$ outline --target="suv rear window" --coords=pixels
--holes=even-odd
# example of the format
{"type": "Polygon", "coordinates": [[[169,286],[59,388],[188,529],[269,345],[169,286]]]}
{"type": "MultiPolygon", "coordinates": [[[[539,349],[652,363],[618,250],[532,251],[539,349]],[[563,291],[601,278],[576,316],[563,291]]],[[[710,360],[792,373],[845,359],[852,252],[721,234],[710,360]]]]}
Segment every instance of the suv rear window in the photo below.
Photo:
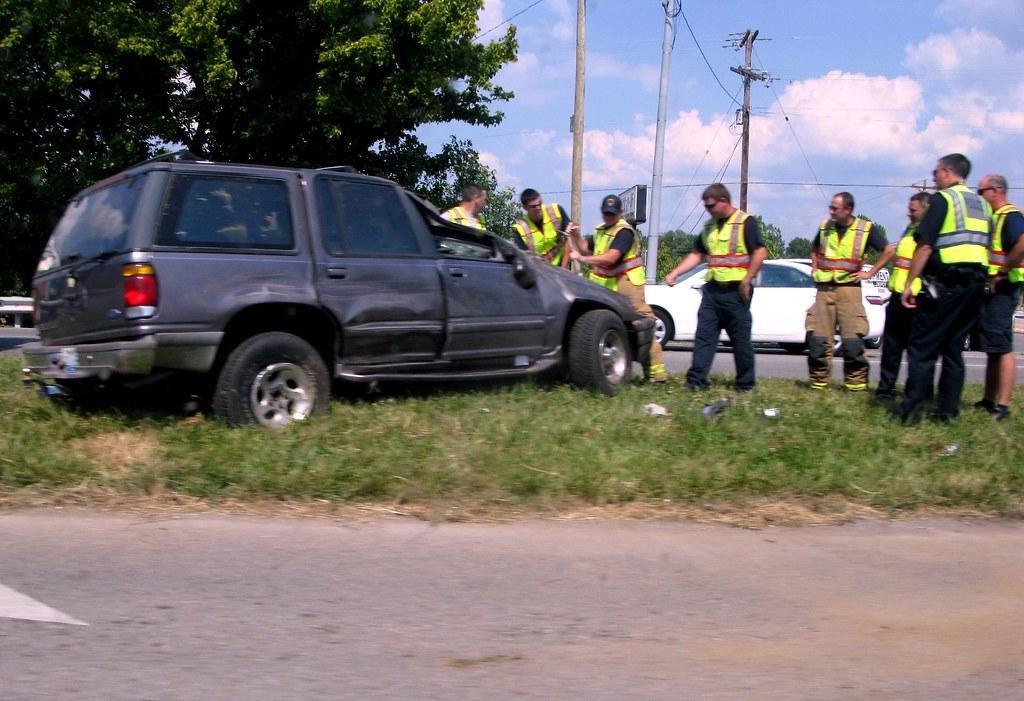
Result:
{"type": "Polygon", "coordinates": [[[140,175],[89,193],[71,202],[52,233],[40,265],[41,269],[54,267],[79,260],[92,258],[107,253],[118,253],[125,250],[130,222],[145,181],[145,175],[140,175]]]}
{"type": "Polygon", "coordinates": [[[175,175],[163,208],[156,244],[164,246],[211,248],[266,249],[291,249],[295,246],[287,186],[283,181],[256,178],[190,175],[175,175]]]}

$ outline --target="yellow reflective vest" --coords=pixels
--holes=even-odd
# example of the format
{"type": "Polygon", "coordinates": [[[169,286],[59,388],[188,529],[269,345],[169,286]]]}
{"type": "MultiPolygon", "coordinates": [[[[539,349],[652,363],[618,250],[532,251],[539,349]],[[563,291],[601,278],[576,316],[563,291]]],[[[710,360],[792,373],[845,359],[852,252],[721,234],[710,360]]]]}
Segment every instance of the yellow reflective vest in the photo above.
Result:
{"type": "Polygon", "coordinates": [[[818,238],[819,252],[814,276],[815,282],[843,284],[854,282],[853,274],[862,269],[868,238],[868,232],[872,224],[870,221],[855,217],[841,238],[834,223],[829,219],[823,221],[819,228],[818,238]]]}
{"type": "Polygon", "coordinates": [[[562,218],[560,212],[564,212],[559,204],[542,204],[542,222],[540,227],[528,217],[517,222],[513,227],[526,244],[529,250],[543,257],[553,265],[560,266],[563,260],[564,248],[559,231],[562,218]]]}
{"type": "Polygon", "coordinates": [[[991,218],[991,208],[985,200],[962,184],[959,183],[938,192],[946,201],[947,212],[935,245],[943,264],[988,264],[988,247],[990,242],[991,218]]]}
{"type": "Polygon", "coordinates": [[[751,261],[751,255],[747,249],[743,229],[749,214],[737,209],[724,221],[720,228],[714,219],[709,219],[705,224],[701,235],[706,252],[707,272],[705,277],[707,281],[728,282],[742,281],[746,277],[751,261]]]}
{"type": "MultiPolygon", "coordinates": [[[[1020,209],[1014,205],[1007,203],[996,210],[993,214],[993,227],[992,240],[989,255],[989,276],[996,275],[1000,268],[1005,267],[1006,259],[1006,252],[1003,247],[1002,236],[1002,231],[1007,216],[1012,213],[1021,213],[1020,209]]],[[[1008,271],[1008,278],[1011,282],[1018,283],[1024,281],[1024,260],[1017,267],[1008,271]]]]}
{"type": "MultiPolygon", "coordinates": [[[[917,244],[914,238],[918,225],[915,221],[906,228],[896,248],[894,265],[888,286],[893,293],[900,295],[905,289],[913,255],[917,248],[917,244]]],[[[913,283],[911,287],[912,294],[916,296],[923,285],[919,276],[913,283]]]]}
{"type": "Polygon", "coordinates": [[[472,226],[481,230],[485,228],[482,218],[474,218],[461,206],[456,206],[446,211],[451,221],[466,226],[472,226]]]}
{"type": "Polygon", "coordinates": [[[635,285],[642,286],[645,282],[645,274],[638,236],[635,231],[624,219],[620,218],[616,223],[609,227],[599,226],[595,229],[593,255],[602,255],[609,250],[617,234],[624,229],[628,229],[633,233],[631,246],[626,254],[616,263],[612,265],[591,264],[588,274],[589,279],[613,291],[618,291],[618,279],[622,276],[626,276],[629,281],[635,285]]]}

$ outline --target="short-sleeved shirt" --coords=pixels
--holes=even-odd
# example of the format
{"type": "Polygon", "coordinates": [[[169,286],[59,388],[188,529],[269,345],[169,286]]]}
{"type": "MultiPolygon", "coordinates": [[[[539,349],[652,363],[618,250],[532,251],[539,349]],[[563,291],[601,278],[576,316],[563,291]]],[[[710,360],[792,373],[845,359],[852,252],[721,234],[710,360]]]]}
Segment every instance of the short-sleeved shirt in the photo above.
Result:
{"type": "MultiPolygon", "coordinates": [[[[627,255],[633,243],[633,238],[634,234],[631,227],[625,226],[616,235],[608,249],[611,250],[616,250],[620,252],[623,258],[627,255]]],[[[592,252],[595,248],[593,235],[585,237],[592,252]]]]}
{"type": "Polygon", "coordinates": [[[1009,253],[1017,244],[1021,236],[1024,235],[1024,215],[1020,212],[1010,212],[1004,219],[1001,236],[1001,242],[1003,251],[1009,253]]]}
{"type": "MultiPolygon", "coordinates": [[[[944,267],[937,244],[939,235],[948,212],[948,205],[947,200],[939,191],[929,197],[928,206],[914,236],[916,242],[920,245],[926,245],[932,248],[931,254],[922,272],[926,275],[934,275],[944,267]]],[[[1010,250],[1006,247],[1007,235],[1007,228],[1004,224],[1004,250],[1010,250]]],[[[1016,236],[1012,239],[1016,241],[1016,236]]]]}
{"type": "MultiPolygon", "coordinates": [[[[752,252],[764,246],[758,222],[752,215],[745,220],[743,229],[744,243],[748,252],[752,252]]],[[[703,255],[707,255],[710,253],[706,247],[702,236],[698,236],[694,244],[694,251],[703,255]]],[[[717,229],[720,230],[729,217],[716,220],[717,229]]]]}
{"type": "MultiPolygon", "coordinates": [[[[888,244],[887,240],[878,229],[872,221],[868,223],[866,250],[872,250],[878,252],[883,251],[888,244]]],[[[841,239],[849,229],[849,225],[843,225],[836,223],[835,229],[841,239]]],[[[822,250],[819,231],[814,237],[812,243],[812,249],[818,251],[822,250]]]]}
{"type": "MultiPolygon", "coordinates": [[[[558,229],[564,231],[568,225],[570,220],[568,215],[562,206],[554,202],[551,207],[555,208],[559,218],[555,223],[558,229]]],[[[518,230],[513,229],[514,237],[514,242],[519,249],[524,250],[530,250],[528,244],[522,238],[518,230]]],[[[530,221],[536,226],[541,226],[534,222],[530,221]]]]}

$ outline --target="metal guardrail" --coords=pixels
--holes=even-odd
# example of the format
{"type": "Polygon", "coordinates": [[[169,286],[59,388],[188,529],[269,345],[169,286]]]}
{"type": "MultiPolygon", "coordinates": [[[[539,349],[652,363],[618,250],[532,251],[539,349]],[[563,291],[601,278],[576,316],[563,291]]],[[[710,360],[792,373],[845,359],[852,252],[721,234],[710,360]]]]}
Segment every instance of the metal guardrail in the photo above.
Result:
{"type": "Polygon", "coordinates": [[[0,297],[0,316],[13,316],[14,326],[20,328],[22,324],[23,317],[27,315],[31,315],[33,308],[32,299],[29,297],[0,297]]]}

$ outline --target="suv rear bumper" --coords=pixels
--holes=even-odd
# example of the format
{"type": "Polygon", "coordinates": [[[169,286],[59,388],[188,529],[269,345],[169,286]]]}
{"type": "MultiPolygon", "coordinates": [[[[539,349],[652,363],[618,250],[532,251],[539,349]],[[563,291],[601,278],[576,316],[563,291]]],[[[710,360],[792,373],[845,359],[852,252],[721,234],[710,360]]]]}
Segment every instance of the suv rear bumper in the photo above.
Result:
{"type": "Polygon", "coordinates": [[[223,332],[197,332],[193,333],[159,333],[131,340],[103,343],[56,345],[28,344],[21,348],[24,360],[25,375],[44,379],[86,379],[95,378],[105,381],[116,375],[145,375],[157,368],[201,372],[209,371],[213,366],[218,346],[223,336],[223,332]]]}

